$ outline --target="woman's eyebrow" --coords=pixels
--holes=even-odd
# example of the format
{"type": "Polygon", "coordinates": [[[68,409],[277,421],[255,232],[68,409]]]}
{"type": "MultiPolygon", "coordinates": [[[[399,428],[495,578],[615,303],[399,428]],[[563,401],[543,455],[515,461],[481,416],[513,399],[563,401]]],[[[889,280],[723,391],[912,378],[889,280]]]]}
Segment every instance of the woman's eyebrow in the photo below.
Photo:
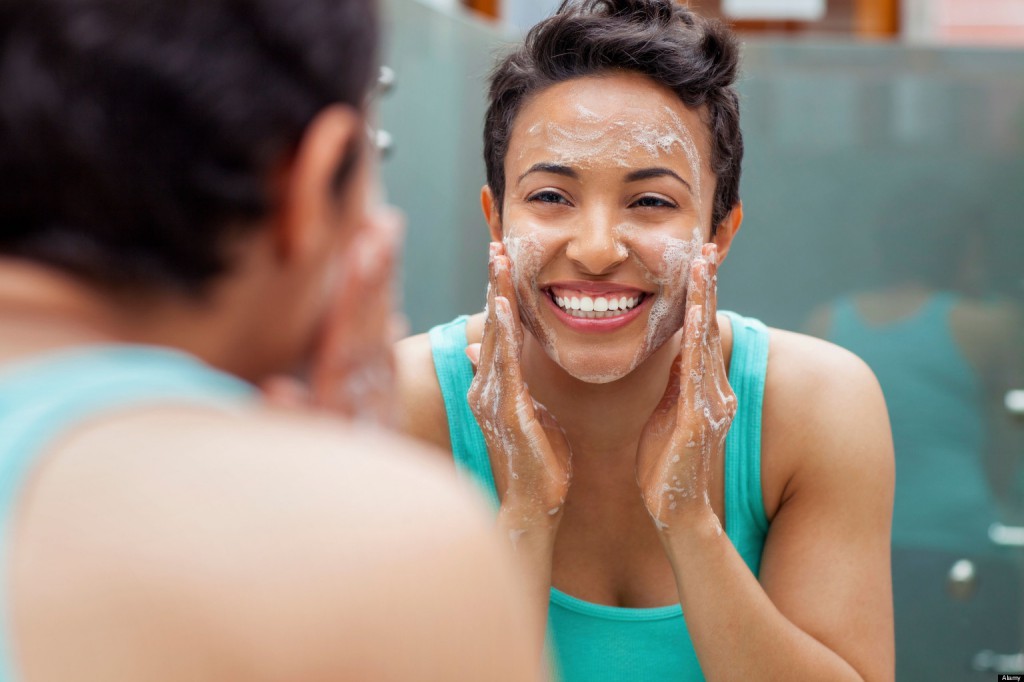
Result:
{"type": "Polygon", "coordinates": [[[518,185],[528,175],[535,172],[551,173],[568,177],[575,179],[580,179],[578,174],[572,167],[551,163],[541,162],[533,165],[519,177],[516,183],[518,185]]]}
{"type": "Polygon", "coordinates": [[[693,194],[692,186],[688,182],[675,172],[670,169],[662,167],[651,167],[632,171],[625,176],[625,182],[634,182],[651,178],[668,176],[677,180],[685,186],[693,194]]]}

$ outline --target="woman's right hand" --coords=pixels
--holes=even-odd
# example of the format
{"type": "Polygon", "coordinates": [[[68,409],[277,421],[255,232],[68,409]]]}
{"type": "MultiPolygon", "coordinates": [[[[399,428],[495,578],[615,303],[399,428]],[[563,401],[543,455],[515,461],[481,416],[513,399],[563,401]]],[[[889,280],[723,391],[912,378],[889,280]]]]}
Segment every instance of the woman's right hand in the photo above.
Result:
{"type": "Polygon", "coordinates": [[[559,521],[571,478],[571,455],[568,441],[552,415],[531,397],[522,376],[520,363],[523,335],[511,275],[511,264],[502,244],[495,242],[490,246],[489,273],[486,317],[481,344],[471,344],[465,351],[477,369],[468,394],[469,405],[484,435],[501,504],[499,518],[514,543],[519,536],[533,529],[554,529],[559,521]]]}

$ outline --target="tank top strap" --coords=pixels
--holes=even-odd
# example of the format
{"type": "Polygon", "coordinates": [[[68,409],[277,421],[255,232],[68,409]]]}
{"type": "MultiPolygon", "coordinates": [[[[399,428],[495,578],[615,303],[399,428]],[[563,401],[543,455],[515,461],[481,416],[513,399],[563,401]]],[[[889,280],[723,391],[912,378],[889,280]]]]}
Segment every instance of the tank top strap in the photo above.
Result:
{"type": "MultiPolygon", "coordinates": [[[[236,407],[255,394],[253,387],[238,379],[220,372],[183,353],[154,347],[103,345],[45,354],[0,369],[0,541],[0,585],[7,582],[3,577],[13,520],[20,492],[49,445],[75,427],[103,413],[147,403],[183,403],[228,409],[236,407]]],[[[17,680],[11,659],[8,614],[4,606],[0,615],[0,682],[17,680]]],[[[0,595],[0,605],[7,601],[0,595]]]]}
{"type": "Polygon", "coordinates": [[[496,509],[499,505],[499,501],[484,437],[469,406],[467,395],[474,375],[472,364],[464,353],[467,345],[466,329],[468,316],[460,316],[451,322],[433,327],[429,332],[433,360],[446,411],[454,461],[458,471],[475,481],[496,509]]]}
{"type": "Polygon", "coordinates": [[[253,394],[253,388],[245,382],[210,368],[184,353],[152,347],[111,345],[63,351],[33,358],[0,371],[0,432],[4,435],[0,452],[0,511],[10,502],[37,458],[52,439],[97,414],[143,402],[187,401],[191,404],[202,403],[224,405],[253,394]]]}
{"type": "Polygon", "coordinates": [[[758,573],[763,542],[768,528],[768,522],[764,509],[761,481],[761,441],[762,411],[769,346],[769,331],[759,320],[724,311],[732,324],[733,342],[729,374],[729,380],[738,402],[738,409],[726,440],[724,493],[726,532],[753,572],[758,573]]]}

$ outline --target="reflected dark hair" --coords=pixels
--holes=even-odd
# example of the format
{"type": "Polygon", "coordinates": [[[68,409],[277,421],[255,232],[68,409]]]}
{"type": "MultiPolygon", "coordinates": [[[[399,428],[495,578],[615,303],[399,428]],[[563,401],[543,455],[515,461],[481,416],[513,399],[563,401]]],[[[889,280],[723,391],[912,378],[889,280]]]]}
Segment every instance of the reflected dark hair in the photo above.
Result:
{"type": "Polygon", "coordinates": [[[674,0],[564,0],[556,14],[532,27],[520,47],[501,60],[492,73],[484,133],[484,153],[488,183],[501,211],[505,190],[504,161],[515,120],[526,99],[547,87],[571,79],[617,71],[639,72],[673,91],[686,106],[693,109],[703,108],[711,139],[711,168],[717,179],[712,216],[712,232],[738,202],[743,143],[739,120],[738,96],[734,87],[739,65],[739,45],[731,30],[719,21],[702,18],[674,0]]]}
{"type": "MultiPolygon", "coordinates": [[[[3,0],[0,4],[0,230],[0,255],[28,259],[58,268],[96,284],[125,291],[175,291],[198,296],[212,279],[230,269],[230,239],[251,229],[272,209],[271,171],[293,153],[310,121],[324,108],[337,102],[362,110],[376,72],[377,22],[375,3],[369,0],[3,0]]],[[[339,170],[338,187],[355,161],[350,155],[339,170]]]]}

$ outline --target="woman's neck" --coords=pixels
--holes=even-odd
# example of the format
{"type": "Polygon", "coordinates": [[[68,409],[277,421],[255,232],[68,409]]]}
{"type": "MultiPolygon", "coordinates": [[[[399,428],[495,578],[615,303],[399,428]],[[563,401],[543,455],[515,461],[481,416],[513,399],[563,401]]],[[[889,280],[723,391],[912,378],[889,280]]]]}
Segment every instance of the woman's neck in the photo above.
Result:
{"type": "Polygon", "coordinates": [[[549,410],[565,431],[575,451],[586,452],[588,457],[613,456],[625,449],[634,450],[646,421],[662,397],[667,384],[670,368],[679,348],[681,331],[673,337],[630,373],[618,380],[602,384],[587,383],[573,377],[551,359],[533,336],[525,333],[523,352],[523,375],[532,396],[549,410]]]}
{"type": "Polygon", "coordinates": [[[120,326],[109,308],[77,282],[52,270],[17,260],[0,259],[0,362],[36,352],[89,343],[117,342],[121,333],[120,326]]]}
{"type": "Polygon", "coordinates": [[[226,323],[210,310],[166,297],[153,297],[147,300],[119,301],[57,270],[20,260],[0,258],[0,362],[12,361],[38,353],[85,344],[128,343],[157,345],[178,348],[219,366],[222,355],[213,341],[226,323]]]}

